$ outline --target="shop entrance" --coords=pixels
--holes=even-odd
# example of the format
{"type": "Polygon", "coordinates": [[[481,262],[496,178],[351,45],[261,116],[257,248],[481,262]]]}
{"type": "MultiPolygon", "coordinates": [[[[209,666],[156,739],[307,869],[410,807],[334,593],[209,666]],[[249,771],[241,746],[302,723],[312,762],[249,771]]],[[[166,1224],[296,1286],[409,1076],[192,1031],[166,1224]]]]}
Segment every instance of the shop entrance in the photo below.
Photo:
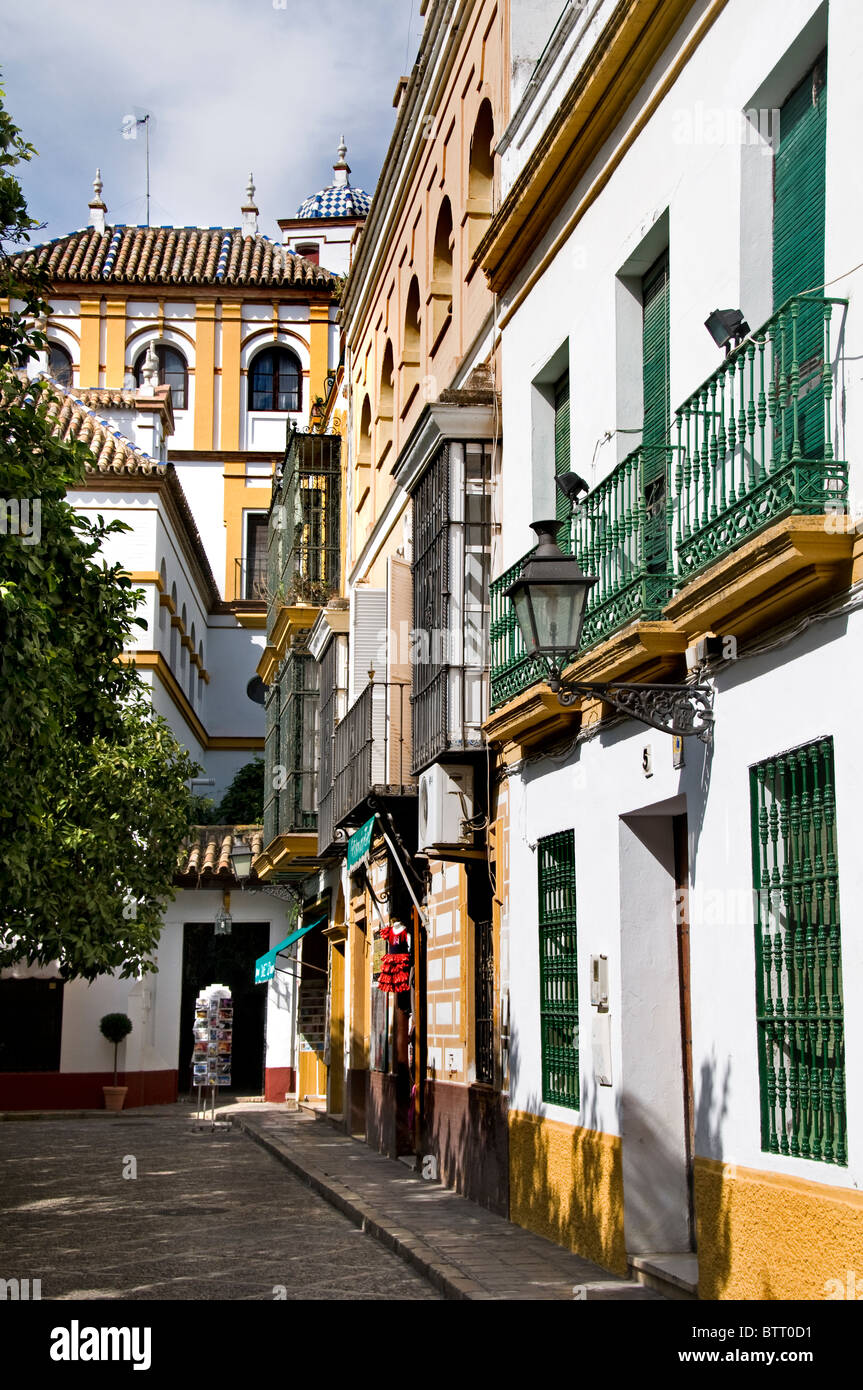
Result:
{"type": "Polygon", "coordinates": [[[234,1018],[231,1091],[248,1095],[263,1094],[265,1041],[265,1007],[267,991],[254,983],[254,961],[269,949],[270,926],[266,923],[234,923],[230,936],[216,936],[211,922],[184,924],[182,983],[178,1061],[178,1085],[181,1092],[192,1089],[191,1070],[195,997],[200,990],[214,983],[225,984],[233,996],[234,1018]]]}

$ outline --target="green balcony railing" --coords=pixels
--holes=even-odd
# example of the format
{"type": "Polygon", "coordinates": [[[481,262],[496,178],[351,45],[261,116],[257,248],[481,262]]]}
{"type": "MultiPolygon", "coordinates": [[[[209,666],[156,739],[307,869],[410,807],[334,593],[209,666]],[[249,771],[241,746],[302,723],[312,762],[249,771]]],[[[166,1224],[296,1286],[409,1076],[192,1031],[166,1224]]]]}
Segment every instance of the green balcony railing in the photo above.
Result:
{"type": "MultiPolygon", "coordinates": [[[[671,594],[672,579],[669,552],[670,506],[668,484],[670,449],[640,446],[624,459],[576,510],[570,524],[570,550],[586,573],[598,577],[588,599],[581,646],[584,651],[635,619],[658,617],[671,594]]],[[[491,584],[492,708],[497,708],[545,675],[544,663],[526,654],[511,603],[502,593],[519,575],[529,554],[491,584]]]]}
{"type": "Polygon", "coordinates": [[[791,513],[816,515],[845,506],[847,498],[847,466],[833,457],[833,370],[831,352],[832,306],[848,304],[846,300],[800,296],[791,299],[760,328],[744,341],[676,412],[677,446],[673,477],[673,514],[676,584],[679,589],[695,574],[741,545],[768,524],[791,513]]]}
{"type": "MultiPolygon", "coordinates": [[[[834,306],[847,307],[848,300],[805,295],[794,297],[735,349],[675,413],[676,441],[653,447],[639,446],[577,507],[570,525],[570,549],[586,573],[598,577],[587,606],[581,649],[587,650],[633,620],[659,617],[670,597],[706,567],[734,551],[768,525],[790,514],[817,515],[844,512],[847,506],[847,463],[836,459],[833,443],[836,401],[831,335],[834,306]]],[[[526,655],[512,606],[502,593],[521,572],[529,554],[491,584],[491,706],[496,709],[545,675],[544,664],[526,655]]]]}

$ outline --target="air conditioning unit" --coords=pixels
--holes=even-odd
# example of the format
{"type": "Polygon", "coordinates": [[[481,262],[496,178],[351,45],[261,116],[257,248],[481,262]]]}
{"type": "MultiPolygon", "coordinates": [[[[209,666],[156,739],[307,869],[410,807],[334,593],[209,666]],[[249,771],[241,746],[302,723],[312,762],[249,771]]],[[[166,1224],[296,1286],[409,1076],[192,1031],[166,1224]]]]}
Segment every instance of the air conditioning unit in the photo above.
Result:
{"type": "Polygon", "coordinates": [[[423,852],[441,847],[471,847],[474,842],[474,830],[468,823],[474,817],[474,776],[472,767],[458,764],[438,764],[431,766],[419,775],[419,812],[418,849],[423,852]]]}

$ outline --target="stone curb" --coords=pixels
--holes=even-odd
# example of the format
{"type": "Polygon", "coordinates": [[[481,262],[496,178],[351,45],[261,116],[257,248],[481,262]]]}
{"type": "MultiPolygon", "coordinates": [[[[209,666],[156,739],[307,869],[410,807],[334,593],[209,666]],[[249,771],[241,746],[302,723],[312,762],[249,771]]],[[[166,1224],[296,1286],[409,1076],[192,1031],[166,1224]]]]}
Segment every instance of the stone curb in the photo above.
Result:
{"type": "Polygon", "coordinates": [[[384,1216],[345,1184],[327,1174],[307,1161],[301,1161],[276,1139],[261,1132],[255,1122],[257,1117],[238,1116],[234,1119],[238,1127],[332,1205],[423,1275],[450,1300],[486,1299],[490,1296],[487,1290],[464,1274],[460,1268],[443,1262],[438,1253],[416,1234],[388,1224],[384,1216]]]}

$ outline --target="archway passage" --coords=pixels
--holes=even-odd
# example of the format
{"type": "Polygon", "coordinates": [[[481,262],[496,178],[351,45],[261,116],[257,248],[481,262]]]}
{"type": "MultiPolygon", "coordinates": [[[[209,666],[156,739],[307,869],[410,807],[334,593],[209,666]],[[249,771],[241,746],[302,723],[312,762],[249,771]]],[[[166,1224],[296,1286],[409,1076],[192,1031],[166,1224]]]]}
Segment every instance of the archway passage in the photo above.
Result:
{"type": "Polygon", "coordinates": [[[266,989],[254,983],[254,961],[269,949],[269,923],[234,923],[230,936],[216,936],[211,922],[186,923],[184,927],[182,981],[178,1062],[178,1087],[181,1092],[192,1089],[191,1071],[195,998],[201,990],[214,983],[223,984],[231,990],[234,1010],[232,1065],[230,1092],[251,1095],[264,1094],[265,1019],[266,989]]]}

